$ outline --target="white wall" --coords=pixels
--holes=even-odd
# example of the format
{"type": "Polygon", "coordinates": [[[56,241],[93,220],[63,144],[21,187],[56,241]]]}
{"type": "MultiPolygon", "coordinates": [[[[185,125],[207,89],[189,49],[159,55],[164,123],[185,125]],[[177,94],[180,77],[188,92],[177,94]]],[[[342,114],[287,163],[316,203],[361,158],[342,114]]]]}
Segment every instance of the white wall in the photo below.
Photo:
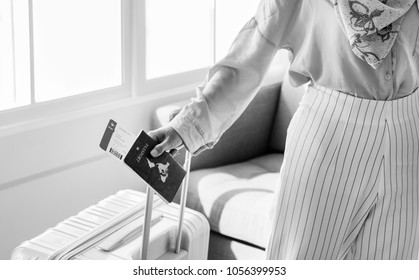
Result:
{"type": "Polygon", "coordinates": [[[145,190],[142,181],[130,170],[103,152],[99,147],[99,142],[109,119],[113,118],[124,127],[136,134],[142,129],[149,130],[151,114],[157,106],[193,95],[193,91],[189,90],[181,94],[163,93],[150,96],[130,98],[130,99],[83,110],[70,114],[64,114],[48,119],[23,124],[0,130],[0,259],[9,259],[13,249],[22,242],[32,238],[61,221],[121,189],[132,188],[130,189],[145,190]]]}

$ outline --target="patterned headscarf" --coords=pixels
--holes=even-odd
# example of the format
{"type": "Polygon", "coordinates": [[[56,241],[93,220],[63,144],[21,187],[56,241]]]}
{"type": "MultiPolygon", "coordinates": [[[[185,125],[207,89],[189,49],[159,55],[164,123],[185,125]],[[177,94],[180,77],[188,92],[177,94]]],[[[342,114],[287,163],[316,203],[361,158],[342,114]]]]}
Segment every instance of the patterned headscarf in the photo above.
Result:
{"type": "Polygon", "coordinates": [[[405,14],[409,9],[417,0],[337,0],[329,0],[331,1],[340,24],[350,43],[353,52],[360,58],[376,69],[390,51],[398,35],[399,30],[405,14]]]}

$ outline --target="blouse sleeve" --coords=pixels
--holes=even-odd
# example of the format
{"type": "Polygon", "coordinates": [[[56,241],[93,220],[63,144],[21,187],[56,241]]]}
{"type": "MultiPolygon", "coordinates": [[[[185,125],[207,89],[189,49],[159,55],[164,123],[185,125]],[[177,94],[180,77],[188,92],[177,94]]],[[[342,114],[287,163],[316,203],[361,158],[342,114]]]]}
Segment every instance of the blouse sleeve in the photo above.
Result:
{"type": "Polygon", "coordinates": [[[266,0],[261,2],[255,16],[247,22],[237,36],[225,57],[210,68],[206,78],[196,90],[196,95],[169,124],[174,128],[181,137],[187,149],[195,155],[205,149],[212,148],[217,142],[223,133],[229,128],[245,109],[255,95],[272,60],[281,44],[282,34],[286,27],[287,23],[293,12],[291,11],[296,5],[290,5],[289,2],[300,2],[296,0],[266,0]]]}

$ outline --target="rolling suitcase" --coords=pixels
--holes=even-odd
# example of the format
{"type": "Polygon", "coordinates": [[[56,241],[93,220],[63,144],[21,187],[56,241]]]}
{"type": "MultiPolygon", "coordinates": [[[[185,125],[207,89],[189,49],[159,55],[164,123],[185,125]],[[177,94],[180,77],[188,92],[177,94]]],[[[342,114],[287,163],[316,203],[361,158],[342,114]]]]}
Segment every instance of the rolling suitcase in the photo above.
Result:
{"type": "MultiPolygon", "coordinates": [[[[180,205],[172,203],[167,204],[160,198],[154,195],[152,189],[148,186],[146,194],[132,190],[123,190],[82,211],[78,214],[63,221],[53,228],[48,229],[42,234],[30,240],[24,242],[13,251],[11,259],[22,260],[50,259],[55,260],[98,260],[137,259],[207,259],[209,235],[209,225],[207,219],[200,213],[185,207],[188,181],[188,172],[182,185],[181,201],[180,205]]],[[[187,159],[185,169],[189,171],[190,157],[187,159]]]]}

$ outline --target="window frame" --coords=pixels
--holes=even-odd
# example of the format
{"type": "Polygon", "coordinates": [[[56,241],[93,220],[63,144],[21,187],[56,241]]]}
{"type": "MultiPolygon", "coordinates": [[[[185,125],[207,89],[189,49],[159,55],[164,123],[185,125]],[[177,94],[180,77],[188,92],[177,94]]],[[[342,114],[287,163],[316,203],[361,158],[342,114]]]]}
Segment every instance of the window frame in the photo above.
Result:
{"type": "MultiPolygon", "coordinates": [[[[147,99],[152,98],[162,98],[160,93],[169,91],[172,96],[176,95],[183,96],[179,91],[186,88],[191,91],[202,82],[211,66],[157,78],[146,79],[146,0],[121,0],[121,25],[122,85],[120,86],[102,89],[48,101],[34,103],[33,64],[33,38],[30,38],[31,60],[31,104],[15,108],[0,111],[0,130],[20,124],[29,123],[38,120],[46,120],[64,113],[77,114],[78,110],[89,110],[95,106],[107,104],[111,102],[124,101],[139,97],[147,99]]],[[[211,64],[215,63],[216,55],[216,4],[218,0],[211,0],[212,26],[211,35],[211,64]]],[[[30,37],[33,37],[32,26],[32,20],[30,17],[30,37]]],[[[271,74],[267,73],[267,80],[272,80],[271,74]]],[[[33,0],[28,0],[30,10],[33,0]]],[[[280,66],[282,72],[284,67],[280,66]]]]}

